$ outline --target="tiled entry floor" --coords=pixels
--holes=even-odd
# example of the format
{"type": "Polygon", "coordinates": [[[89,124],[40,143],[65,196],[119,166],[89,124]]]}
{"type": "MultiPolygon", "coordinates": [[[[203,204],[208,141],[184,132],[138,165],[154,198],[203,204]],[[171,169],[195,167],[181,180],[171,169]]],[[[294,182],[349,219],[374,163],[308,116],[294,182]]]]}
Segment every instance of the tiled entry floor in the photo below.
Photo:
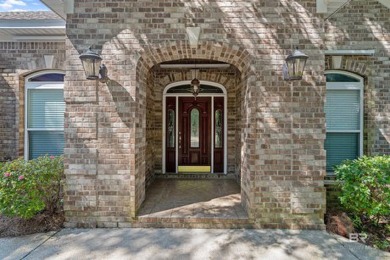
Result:
{"type": "MultiPolygon", "coordinates": [[[[180,223],[201,223],[205,224],[209,223],[220,224],[223,226],[227,223],[239,223],[244,224],[248,223],[248,217],[244,209],[241,205],[241,200],[240,187],[234,180],[228,179],[215,180],[185,179],[156,179],[146,192],[146,198],[139,212],[138,216],[139,222],[180,223]]],[[[190,225],[190,227],[203,227],[206,225],[190,225]]],[[[212,225],[206,226],[207,227],[216,227],[212,225]]],[[[179,225],[169,225],[175,227],[179,225]]]]}

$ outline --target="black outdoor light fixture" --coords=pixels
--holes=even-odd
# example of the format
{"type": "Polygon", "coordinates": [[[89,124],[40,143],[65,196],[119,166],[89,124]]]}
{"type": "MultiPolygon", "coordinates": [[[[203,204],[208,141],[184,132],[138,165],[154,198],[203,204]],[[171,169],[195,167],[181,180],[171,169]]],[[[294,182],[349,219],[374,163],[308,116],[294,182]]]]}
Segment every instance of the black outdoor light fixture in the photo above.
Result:
{"type": "Polygon", "coordinates": [[[86,75],[87,80],[99,80],[99,81],[104,83],[108,81],[107,73],[107,69],[105,65],[103,63],[101,66],[102,57],[101,59],[100,55],[90,49],[92,48],[90,46],[87,51],[79,56],[79,57],[82,62],[83,67],[86,75]]]}
{"type": "Polygon", "coordinates": [[[196,63],[195,65],[195,69],[192,70],[193,78],[190,83],[190,91],[193,95],[195,100],[200,92],[201,92],[200,81],[197,77],[198,68],[197,70],[196,67],[196,63]]]}
{"type": "Polygon", "coordinates": [[[196,100],[196,98],[198,95],[200,91],[200,81],[196,78],[194,78],[191,82],[191,90],[194,97],[196,100]]]}
{"type": "Polygon", "coordinates": [[[291,53],[285,60],[285,63],[283,67],[283,74],[284,80],[301,80],[302,78],[308,56],[302,52],[298,50],[298,48],[291,53]]]}

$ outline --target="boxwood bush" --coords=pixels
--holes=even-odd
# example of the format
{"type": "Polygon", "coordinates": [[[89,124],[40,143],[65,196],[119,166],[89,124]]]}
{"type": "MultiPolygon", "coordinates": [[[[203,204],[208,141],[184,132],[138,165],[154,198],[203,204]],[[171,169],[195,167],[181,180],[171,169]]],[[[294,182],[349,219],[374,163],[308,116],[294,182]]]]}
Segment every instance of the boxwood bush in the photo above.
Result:
{"type": "Polygon", "coordinates": [[[355,160],[349,160],[344,162],[335,168],[336,177],[339,181],[341,192],[340,196],[339,196],[341,204],[352,213],[368,220],[374,221],[378,223],[380,219],[390,216],[390,155],[384,155],[382,156],[374,156],[372,157],[364,156],[355,160]]]}
{"type": "Polygon", "coordinates": [[[28,219],[34,216],[39,212],[46,211],[50,214],[52,214],[61,208],[61,195],[64,172],[63,161],[63,157],[47,156],[43,156],[33,160],[26,161],[21,158],[10,162],[3,163],[0,167],[0,214],[11,217],[16,216],[23,218],[28,219]]]}

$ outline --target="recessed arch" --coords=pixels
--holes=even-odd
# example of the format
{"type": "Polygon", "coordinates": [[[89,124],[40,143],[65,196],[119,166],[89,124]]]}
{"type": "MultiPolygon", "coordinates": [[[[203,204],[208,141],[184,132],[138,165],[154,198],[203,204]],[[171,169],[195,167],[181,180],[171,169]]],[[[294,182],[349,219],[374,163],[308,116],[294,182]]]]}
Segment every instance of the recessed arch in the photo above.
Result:
{"type": "Polygon", "coordinates": [[[185,42],[174,43],[176,44],[168,43],[160,45],[155,48],[151,47],[140,53],[140,57],[137,66],[137,70],[149,71],[152,67],[161,63],[174,60],[191,59],[199,59],[222,62],[230,64],[236,67],[242,74],[251,73],[251,66],[250,66],[252,57],[248,51],[239,46],[231,45],[221,42],[216,42],[204,41],[195,48],[185,42]]]}
{"type": "MultiPolygon", "coordinates": [[[[134,74],[129,75],[134,83],[130,87],[134,100],[138,100],[135,108],[137,112],[136,123],[146,127],[136,127],[130,138],[142,138],[151,142],[140,142],[136,144],[136,149],[143,152],[131,155],[135,162],[130,169],[135,172],[135,184],[130,186],[130,191],[134,196],[134,209],[138,209],[145,197],[145,191],[153,177],[153,169],[156,173],[163,172],[162,158],[153,164],[145,164],[145,167],[134,167],[145,162],[152,161],[154,155],[159,156],[161,148],[165,146],[160,138],[156,138],[155,132],[159,130],[153,130],[153,122],[160,123],[158,118],[152,115],[154,110],[162,114],[161,123],[166,120],[166,115],[163,111],[159,111],[160,97],[163,104],[167,93],[164,96],[164,90],[171,83],[185,81],[187,85],[193,77],[188,73],[168,74],[174,70],[160,69],[159,64],[175,60],[207,60],[211,62],[216,61],[230,64],[230,75],[223,77],[215,77],[205,78],[206,73],[199,77],[199,81],[206,80],[220,83],[224,90],[220,95],[227,95],[229,91],[229,106],[234,103],[237,110],[231,111],[234,115],[236,120],[243,118],[250,118],[245,114],[252,114],[253,110],[242,109],[242,102],[247,98],[248,92],[256,83],[255,78],[259,71],[255,70],[253,57],[248,51],[239,46],[216,42],[203,41],[194,48],[186,42],[165,43],[157,46],[151,46],[145,50],[129,52],[130,56],[135,55],[137,60],[134,74]],[[167,77],[161,77],[159,82],[154,81],[159,72],[166,73],[167,77]],[[153,146],[154,142],[158,144],[158,149],[153,146]],[[157,105],[157,111],[152,107],[157,105]]],[[[225,166],[224,173],[234,173],[238,179],[243,161],[241,154],[243,147],[232,142],[224,145],[225,151],[229,150],[237,160],[229,160],[228,165],[225,166]]],[[[233,131],[227,129],[227,97],[222,105],[224,109],[225,129],[224,134],[226,143],[229,135],[229,140],[242,140],[240,133],[245,126],[239,124],[232,126],[233,131]]],[[[247,192],[241,192],[245,196],[250,192],[246,182],[241,182],[241,187],[247,192]]],[[[227,158],[227,151],[226,154],[222,157],[227,158]]],[[[134,217],[135,212],[131,212],[134,217]]],[[[188,96],[193,95],[189,92],[188,96]]],[[[166,134],[162,133],[159,137],[166,134]]],[[[166,105],[162,104],[161,108],[166,105]]]]}

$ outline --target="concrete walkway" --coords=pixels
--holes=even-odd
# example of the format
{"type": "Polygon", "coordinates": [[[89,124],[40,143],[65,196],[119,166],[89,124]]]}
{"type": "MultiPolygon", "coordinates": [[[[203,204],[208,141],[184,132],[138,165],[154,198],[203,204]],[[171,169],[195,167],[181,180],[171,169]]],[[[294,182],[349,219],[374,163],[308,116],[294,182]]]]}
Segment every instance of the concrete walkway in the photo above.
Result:
{"type": "Polygon", "coordinates": [[[133,260],[138,259],[144,260],[153,259],[221,259],[225,260],[232,259],[269,259],[273,260],[284,259],[370,259],[390,259],[390,254],[370,248],[358,243],[347,240],[338,236],[330,235],[324,231],[257,230],[207,229],[63,229],[63,231],[12,238],[0,238],[0,259],[129,259],[133,260]]]}

